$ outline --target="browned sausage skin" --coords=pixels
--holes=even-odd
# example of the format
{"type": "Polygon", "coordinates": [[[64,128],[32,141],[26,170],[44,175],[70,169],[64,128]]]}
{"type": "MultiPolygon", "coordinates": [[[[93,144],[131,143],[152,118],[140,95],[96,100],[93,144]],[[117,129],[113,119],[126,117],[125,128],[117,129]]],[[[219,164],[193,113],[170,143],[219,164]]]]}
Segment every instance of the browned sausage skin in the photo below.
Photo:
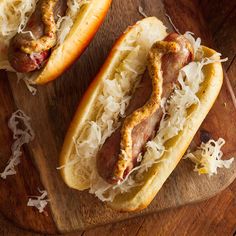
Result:
{"type": "MultiPolygon", "coordinates": [[[[109,183],[115,183],[121,180],[138,164],[137,159],[139,154],[145,151],[145,144],[151,139],[152,139],[158,127],[163,114],[161,108],[158,108],[155,112],[135,126],[132,131],[132,157],[126,160],[126,166],[121,175],[116,174],[117,167],[119,167],[120,162],[119,158],[121,150],[122,131],[122,127],[124,124],[125,119],[141,107],[143,107],[150,97],[153,89],[152,82],[147,72],[146,72],[139,86],[135,92],[126,111],[126,118],[120,122],[122,122],[121,127],[114,132],[106,141],[101,148],[97,156],[97,169],[100,176],[109,183]]],[[[173,86],[177,81],[179,70],[193,59],[193,50],[188,40],[183,36],[175,33],[171,33],[162,41],[170,42],[174,42],[178,44],[179,49],[177,52],[167,53],[161,57],[161,71],[163,79],[162,91],[162,97],[169,97],[173,90],[173,86]]]]}
{"type": "Polygon", "coordinates": [[[9,61],[12,67],[18,72],[25,73],[33,71],[39,69],[45,60],[49,57],[50,53],[50,49],[55,45],[55,23],[58,19],[58,16],[63,16],[66,14],[67,6],[67,0],[40,0],[37,4],[36,8],[34,12],[30,18],[24,30],[24,33],[19,33],[11,40],[8,52],[9,61]],[[53,16],[49,15],[51,10],[54,12],[51,12],[53,16]],[[48,27],[51,31],[49,33],[48,27]],[[44,9],[48,6],[48,9],[44,9]],[[31,38],[33,34],[34,38],[31,38]],[[55,19],[53,21],[52,17],[55,19]],[[48,24],[48,26],[44,24],[48,24]]]}

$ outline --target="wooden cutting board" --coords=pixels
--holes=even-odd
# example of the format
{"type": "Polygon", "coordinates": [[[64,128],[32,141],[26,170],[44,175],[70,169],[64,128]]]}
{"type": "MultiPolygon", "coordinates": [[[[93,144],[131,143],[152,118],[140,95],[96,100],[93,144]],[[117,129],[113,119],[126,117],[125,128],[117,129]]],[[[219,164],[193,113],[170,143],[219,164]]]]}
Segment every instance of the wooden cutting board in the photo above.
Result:
{"type": "MultiPolygon", "coordinates": [[[[212,177],[200,176],[193,171],[193,164],[186,160],[182,160],[176,169],[171,175],[159,193],[147,209],[137,213],[119,213],[112,210],[91,195],[86,192],[79,192],[68,188],[63,182],[56,168],[58,164],[58,159],[64,136],[82,95],[98,71],[117,37],[130,25],[143,17],[138,12],[138,6],[142,6],[147,15],[158,16],[171,31],[172,28],[165,14],[169,14],[176,25],[182,33],[189,30],[200,36],[206,45],[212,45],[213,41],[202,16],[198,1],[179,0],[181,1],[167,0],[163,1],[159,0],[114,0],[110,11],[102,27],[89,47],[80,59],[62,76],[54,82],[39,88],[36,96],[32,96],[22,82],[18,83],[13,75],[10,75],[8,80],[6,73],[0,73],[0,173],[4,169],[11,154],[10,147],[13,142],[12,135],[7,126],[7,122],[13,112],[19,108],[32,118],[32,126],[36,134],[34,141],[24,146],[20,164],[17,168],[17,174],[9,177],[5,180],[0,179],[0,212],[17,225],[30,230],[47,233],[67,232],[75,230],[80,230],[98,225],[117,221],[137,216],[204,200],[213,196],[228,186],[236,178],[236,161],[229,170],[219,170],[218,175],[212,177]],[[38,195],[38,188],[48,190],[50,202],[44,213],[40,214],[37,210],[26,206],[29,196],[38,195]]],[[[235,136],[236,126],[236,110],[233,104],[228,88],[227,78],[226,77],[222,90],[213,108],[199,130],[207,130],[215,139],[222,137],[227,141],[223,149],[226,158],[236,156],[236,140],[235,136]]],[[[195,142],[199,144],[199,132],[195,138],[195,142]]]]}

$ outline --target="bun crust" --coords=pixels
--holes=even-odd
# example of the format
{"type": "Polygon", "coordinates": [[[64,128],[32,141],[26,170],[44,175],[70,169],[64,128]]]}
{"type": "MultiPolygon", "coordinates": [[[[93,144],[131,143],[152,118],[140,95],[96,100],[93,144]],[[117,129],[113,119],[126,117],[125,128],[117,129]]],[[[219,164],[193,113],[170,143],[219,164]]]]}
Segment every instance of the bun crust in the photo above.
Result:
{"type": "Polygon", "coordinates": [[[57,49],[53,51],[47,63],[41,72],[34,81],[35,84],[44,84],[51,81],[55,79],[59,76],[81,55],[88,45],[94,36],[104,19],[109,8],[111,4],[112,0],[94,0],[85,6],[79,14],[71,29],[69,34],[63,43],[57,49]]]}

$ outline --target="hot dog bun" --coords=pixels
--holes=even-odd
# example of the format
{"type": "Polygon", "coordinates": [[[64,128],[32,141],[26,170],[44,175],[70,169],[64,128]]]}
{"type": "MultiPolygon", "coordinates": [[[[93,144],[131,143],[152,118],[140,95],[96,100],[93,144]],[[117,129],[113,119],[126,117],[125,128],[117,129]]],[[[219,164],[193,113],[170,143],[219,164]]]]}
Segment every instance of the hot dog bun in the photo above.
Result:
{"type": "MultiPolygon", "coordinates": [[[[166,151],[162,157],[162,161],[152,165],[145,173],[142,184],[135,187],[126,192],[117,195],[113,200],[108,202],[109,206],[120,211],[131,211],[140,210],[148,206],[176,166],[187,149],[196,132],[208,113],[218,95],[222,85],[223,77],[222,67],[220,62],[214,62],[203,67],[203,72],[205,79],[201,85],[197,96],[199,100],[198,105],[191,106],[188,110],[188,118],[182,131],[168,142],[165,148],[166,151]]],[[[90,187],[89,177],[92,168],[96,168],[96,165],[88,167],[83,161],[77,160],[76,151],[74,140],[81,133],[84,123],[88,120],[94,120],[97,110],[93,109],[93,105],[101,93],[101,88],[104,81],[109,75],[113,74],[117,67],[124,59],[122,52],[119,49],[126,46],[130,38],[137,34],[144,34],[147,40],[152,32],[157,32],[154,41],[161,40],[166,36],[166,30],[162,23],[154,17],[150,17],[143,20],[127,30],[116,43],[101,70],[86,92],[78,108],[74,118],[66,135],[60,158],[61,174],[65,182],[69,187],[80,190],[86,189],[90,187]]],[[[215,51],[206,47],[202,46],[203,57],[210,57],[216,53],[215,51]]],[[[149,43],[146,50],[150,47],[149,43]]]]}
{"type": "MultiPolygon", "coordinates": [[[[112,74],[114,73],[116,67],[120,64],[122,59],[125,57],[120,49],[121,48],[126,46],[128,41],[136,35],[139,34],[143,34],[144,38],[149,28],[149,32],[155,32],[155,36],[151,39],[151,43],[147,44],[147,51],[151,46],[152,42],[157,39],[163,39],[167,35],[166,30],[162,22],[153,17],[150,17],[139,22],[133,26],[128,28],[124,34],[119,38],[113,47],[106,61],[100,71],[87,90],[82,99],[72,122],[66,136],[60,157],[60,166],[66,165],[67,163],[71,161],[71,156],[76,152],[74,143],[73,142],[73,138],[80,132],[85,121],[91,119],[95,114],[91,112],[91,108],[101,92],[101,86],[104,80],[112,74]]],[[[75,178],[74,174],[75,172],[74,166],[69,165],[61,169],[61,173],[64,180],[70,187],[81,190],[87,189],[89,187],[89,183],[85,182],[82,178],[75,178]]],[[[86,176],[86,172],[81,174],[86,176]]]]}
{"type": "MultiPolygon", "coordinates": [[[[64,41],[51,50],[51,53],[48,59],[41,68],[30,73],[25,73],[20,75],[21,79],[22,78],[30,79],[30,82],[36,84],[44,84],[51,81],[55,79],[59,76],[81,55],[88,45],[94,36],[104,19],[109,8],[111,4],[112,0],[93,0],[89,1],[83,1],[85,2],[82,6],[77,8],[77,13],[72,14],[77,16],[73,20],[73,24],[65,38],[64,41]]],[[[4,1],[2,3],[3,11],[12,9],[7,5],[9,4],[16,5],[16,14],[23,9],[19,7],[24,4],[18,1],[11,0],[11,3],[4,1]]],[[[0,67],[7,70],[9,66],[4,66],[6,63],[8,65],[6,56],[0,56],[0,67]],[[2,63],[3,67],[1,67],[2,63]]],[[[2,36],[0,32],[0,44],[1,42],[1,36],[5,42],[6,45],[6,39],[4,39],[4,31],[2,36]]],[[[0,25],[4,24],[4,20],[0,18],[0,25]]],[[[31,5],[35,7],[36,1],[32,1],[31,5]]],[[[30,9],[28,9],[28,12],[26,11],[25,15],[29,15],[30,9]]],[[[1,49],[0,45],[0,51],[3,50],[7,55],[6,49],[1,49]]],[[[26,20],[21,18],[21,23],[26,20]]],[[[29,8],[29,4],[23,7],[29,8]]],[[[24,11],[20,14],[24,15],[24,11]]],[[[15,19],[16,21],[20,19],[15,19]]],[[[10,68],[11,72],[13,70],[10,68]]],[[[68,17],[67,15],[64,17],[68,17]]]]}
{"type": "Polygon", "coordinates": [[[94,36],[105,17],[111,3],[111,0],[93,0],[85,6],[78,15],[67,37],[62,45],[61,45],[53,51],[46,65],[38,76],[35,80],[35,84],[43,84],[53,80],[57,78],[61,74],[81,55],[88,45],[94,36]]]}

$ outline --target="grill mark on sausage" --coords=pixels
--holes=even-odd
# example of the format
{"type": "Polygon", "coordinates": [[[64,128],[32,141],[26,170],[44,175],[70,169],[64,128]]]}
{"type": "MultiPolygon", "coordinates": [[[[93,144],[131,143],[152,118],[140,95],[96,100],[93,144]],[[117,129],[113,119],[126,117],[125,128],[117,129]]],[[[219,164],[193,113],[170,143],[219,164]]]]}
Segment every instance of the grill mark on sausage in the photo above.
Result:
{"type": "MultiPolygon", "coordinates": [[[[177,77],[180,69],[192,60],[192,51],[186,38],[175,33],[172,33],[165,38],[166,41],[173,41],[179,43],[181,47],[181,51],[178,53],[170,55],[163,55],[162,60],[163,86],[162,97],[169,97],[173,91],[173,86],[177,81],[177,77]]],[[[97,157],[97,170],[100,176],[109,183],[114,183],[119,180],[114,178],[114,172],[118,159],[120,151],[121,127],[120,127],[107,139],[99,151],[97,157]]],[[[156,112],[138,125],[133,129],[132,134],[133,147],[132,154],[132,160],[129,164],[127,169],[125,170],[123,178],[137,165],[137,158],[139,154],[145,150],[145,144],[154,137],[155,133],[159,126],[163,113],[160,107],[156,112]]],[[[143,106],[149,98],[152,92],[152,84],[147,71],[146,72],[134,94],[126,111],[126,116],[130,115],[134,111],[143,106]]],[[[121,120],[122,124],[125,120],[121,120]]]]}

